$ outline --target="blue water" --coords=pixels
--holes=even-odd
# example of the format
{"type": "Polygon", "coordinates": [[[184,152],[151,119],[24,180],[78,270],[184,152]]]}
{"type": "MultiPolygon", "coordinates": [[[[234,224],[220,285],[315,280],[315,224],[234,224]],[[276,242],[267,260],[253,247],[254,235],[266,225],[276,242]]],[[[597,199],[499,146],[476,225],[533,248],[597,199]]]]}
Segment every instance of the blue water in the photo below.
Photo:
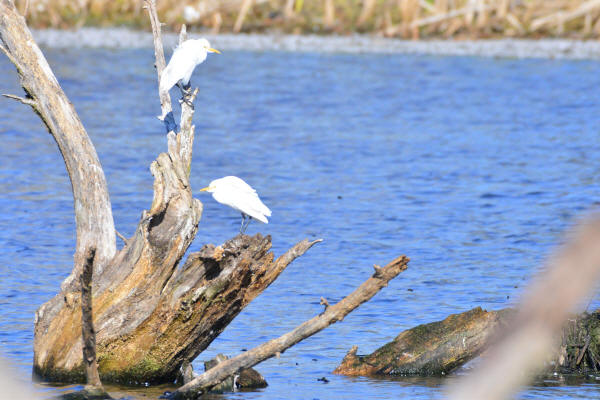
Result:
{"type": "MultiPolygon", "coordinates": [[[[224,399],[316,399],[397,398],[426,399],[440,396],[445,380],[436,378],[374,379],[341,377],[330,374],[352,345],[359,345],[359,353],[371,352],[407,328],[479,306],[496,310],[513,304],[548,253],[575,218],[599,202],[600,63],[588,61],[520,60],[461,57],[228,52],[208,59],[191,81],[201,88],[196,103],[196,133],[191,180],[194,190],[205,186],[212,179],[228,175],[239,175],[254,187],[274,214],[268,226],[253,222],[247,232],[271,234],[276,256],[304,237],[325,240],[293,263],[267,291],[249,305],[195,363],[221,353],[233,355],[280,335],[321,311],[320,296],[334,303],[353,290],[372,273],[372,263],[383,264],[404,253],[411,258],[408,270],[346,319],[257,367],[270,383],[265,390],[224,395],[224,399]]],[[[56,144],[28,107],[7,99],[0,101],[0,349],[25,381],[31,372],[34,310],[54,295],[72,267],[75,231],[70,184],[56,144]]],[[[44,49],[51,66],[75,106],[97,150],[107,176],[117,229],[126,236],[132,235],[142,210],[150,207],[152,184],[149,163],[167,147],[162,126],[154,117],[160,113],[152,50],[93,49],[72,51],[44,49]]],[[[209,242],[219,244],[238,233],[240,215],[200,193],[205,208],[192,251],[209,242]]],[[[559,380],[524,390],[523,399],[598,397],[600,385],[564,383],[559,380]]],[[[0,57],[0,93],[20,93],[14,68],[0,57]]]]}

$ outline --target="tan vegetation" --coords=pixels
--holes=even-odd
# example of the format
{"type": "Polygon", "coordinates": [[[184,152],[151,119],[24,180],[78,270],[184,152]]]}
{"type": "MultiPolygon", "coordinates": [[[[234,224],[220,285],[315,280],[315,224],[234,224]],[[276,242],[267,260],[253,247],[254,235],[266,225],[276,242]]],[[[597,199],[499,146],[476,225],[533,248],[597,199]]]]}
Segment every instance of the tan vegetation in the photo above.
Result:
{"type": "MultiPolygon", "coordinates": [[[[560,37],[593,38],[600,37],[600,0],[190,0],[184,1],[164,0],[158,2],[158,17],[174,30],[184,23],[195,29],[209,29],[214,32],[223,31],[258,31],[273,30],[297,33],[331,33],[346,34],[354,32],[371,32],[391,37],[418,38],[440,37],[465,38],[510,37],[560,37]]],[[[16,0],[17,6],[26,17],[30,26],[37,27],[72,28],[86,25],[101,26],[121,25],[139,28],[148,28],[148,23],[143,12],[143,0],[16,0]]]]}

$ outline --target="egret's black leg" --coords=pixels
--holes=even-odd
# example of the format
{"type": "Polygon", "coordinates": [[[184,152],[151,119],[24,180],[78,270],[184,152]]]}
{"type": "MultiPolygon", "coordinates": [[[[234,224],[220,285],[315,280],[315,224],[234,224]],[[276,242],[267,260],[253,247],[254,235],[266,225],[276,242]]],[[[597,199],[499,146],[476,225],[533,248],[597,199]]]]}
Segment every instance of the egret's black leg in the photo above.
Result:
{"type": "Polygon", "coordinates": [[[243,229],[243,231],[244,233],[247,228],[249,224],[252,219],[252,217],[248,215],[246,215],[247,219],[247,220],[243,229]]]}
{"type": "Polygon", "coordinates": [[[240,233],[244,233],[245,232],[245,228],[244,226],[245,224],[246,214],[242,213],[241,212],[242,220],[240,228],[240,233]]]}
{"type": "Polygon", "coordinates": [[[184,102],[189,105],[192,109],[193,111],[194,107],[194,106],[192,102],[190,101],[189,96],[190,98],[192,92],[190,82],[189,84],[189,81],[187,85],[182,85],[179,81],[176,85],[178,86],[181,91],[182,95],[180,102],[184,102]]]}

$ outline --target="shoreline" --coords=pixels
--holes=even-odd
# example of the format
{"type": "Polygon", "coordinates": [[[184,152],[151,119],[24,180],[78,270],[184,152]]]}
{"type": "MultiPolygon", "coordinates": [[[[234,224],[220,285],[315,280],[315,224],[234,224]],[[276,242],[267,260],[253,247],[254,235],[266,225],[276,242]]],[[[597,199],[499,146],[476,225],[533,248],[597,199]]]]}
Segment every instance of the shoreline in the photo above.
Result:
{"type": "MultiPolygon", "coordinates": [[[[190,37],[206,37],[216,47],[225,51],[278,51],[324,53],[369,54],[412,54],[450,56],[470,56],[523,59],[528,58],[585,60],[600,60],[600,42],[593,40],[587,41],[564,39],[497,39],[457,41],[453,40],[424,40],[414,41],[381,37],[370,35],[332,36],[272,34],[203,34],[191,32],[190,37]]],[[[39,46],[56,49],[77,48],[98,48],[121,49],[153,48],[152,33],[121,28],[84,28],[77,30],[31,30],[39,46]]],[[[175,47],[178,35],[174,33],[163,33],[163,41],[165,48],[175,47]]]]}

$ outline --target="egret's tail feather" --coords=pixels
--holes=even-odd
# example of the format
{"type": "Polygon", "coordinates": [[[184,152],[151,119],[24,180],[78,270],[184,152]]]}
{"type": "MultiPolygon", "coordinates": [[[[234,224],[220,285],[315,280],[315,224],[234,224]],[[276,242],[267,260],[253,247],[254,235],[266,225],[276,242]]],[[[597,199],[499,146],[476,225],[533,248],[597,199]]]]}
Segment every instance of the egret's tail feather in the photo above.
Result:
{"type": "Polygon", "coordinates": [[[268,224],[268,220],[264,215],[256,214],[251,217],[263,223],[268,224]]]}
{"type": "Polygon", "coordinates": [[[261,201],[261,213],[265,215],[270,217],[272,213],[270,209],[263,203],[261,201]]]}
{"type": "Polygon", "coordinates": [[[160,83],[159,85],[159,89],[160,93],[164,92],[168,92],[177,82],[178,80],[177,78],[173,76],[169,67],[167,67],[163,72],[161,75],[160,83]]]}

